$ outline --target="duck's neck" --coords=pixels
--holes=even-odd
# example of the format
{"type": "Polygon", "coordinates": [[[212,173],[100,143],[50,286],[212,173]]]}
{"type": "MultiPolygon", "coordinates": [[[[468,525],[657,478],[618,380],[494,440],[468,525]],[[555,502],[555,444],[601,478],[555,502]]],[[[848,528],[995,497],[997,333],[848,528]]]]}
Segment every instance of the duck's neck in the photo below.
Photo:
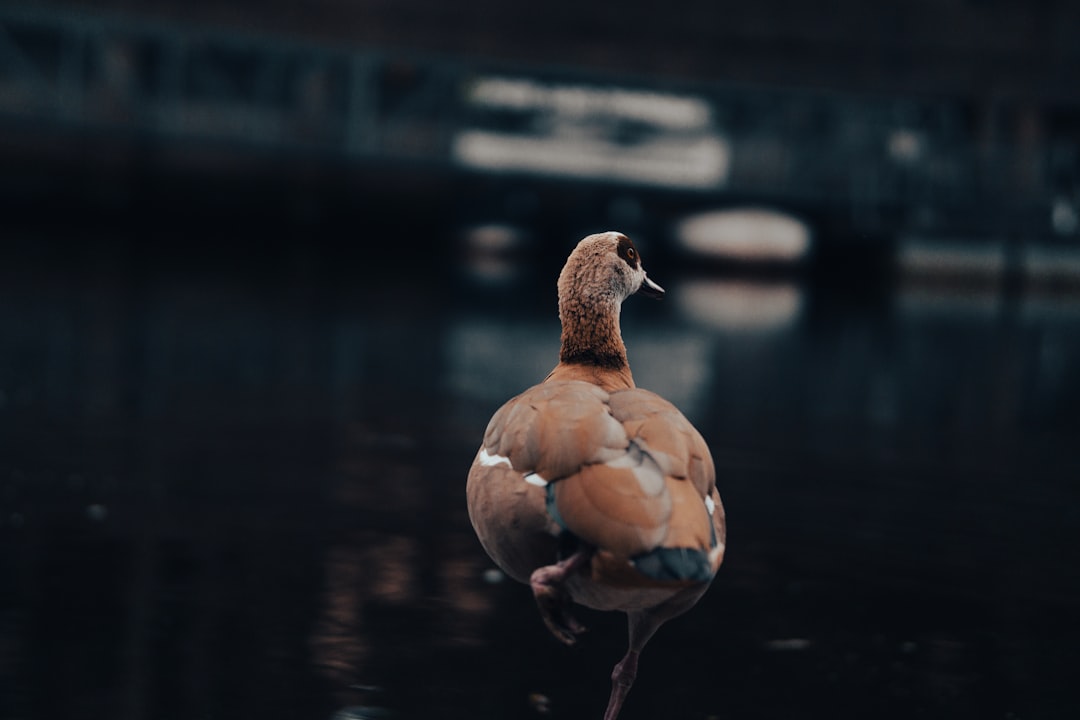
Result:
{"type": "Polygon", "coordinates": [[[618,369],[628,366],[625,346],[622,340],[619,320],[621,305],[615,298],[601,298],[587,303],[571,297],[560,303],[559,313],[562,326],[560,362],[592,365],[609,369],[618,369]]]}
{"type": "Polygon", "coordinates": [[[597,384],[634,387],[621,334],[619,319],[621,304],[616,298],[587,303],[572,298],[560,303],[560,317],[562,325],[560,364],[553,375],[569,375],[593,378],[597,384]],[[610,381],[597,381],[608,376],[610,381]]]}

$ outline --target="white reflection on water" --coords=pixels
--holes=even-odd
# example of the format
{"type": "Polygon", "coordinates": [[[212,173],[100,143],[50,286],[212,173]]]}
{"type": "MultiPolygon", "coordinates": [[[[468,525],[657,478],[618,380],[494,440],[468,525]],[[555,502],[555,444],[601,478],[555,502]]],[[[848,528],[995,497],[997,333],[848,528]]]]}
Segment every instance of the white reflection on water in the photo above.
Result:
{"type": "Polygon", "coordinates": [[[745,208],[706,212],[689,217],[678,223],[674,234],[686,250],[703,257],[722,258],[750,262],[797,262],[805,258],[811,247],[812,234],[808,225],[800,220],[778,211],[765,208],[745,208]]]}
{"type": "Polygon", "coordinates": [[[524,230],[507,224],[490,223],[473,226],[462,231],[461,241],[463,256],[462,269],[470,280],[482,286],[494,286],[507,285],[517,279],[523,273],[523,264],[519,257],[528,242],[528,235],[524,230]]]}
{"type": "Polygon", "coordinates": [[[748,332],[779,331],[789,329],[799,321],[804,303],[805,290],[792,282],[758,282],[745,280],[710,279],[684,282],[674,289],[673,299],[681,313],[688,319],[705,327],[730,332],[748,332]]]}

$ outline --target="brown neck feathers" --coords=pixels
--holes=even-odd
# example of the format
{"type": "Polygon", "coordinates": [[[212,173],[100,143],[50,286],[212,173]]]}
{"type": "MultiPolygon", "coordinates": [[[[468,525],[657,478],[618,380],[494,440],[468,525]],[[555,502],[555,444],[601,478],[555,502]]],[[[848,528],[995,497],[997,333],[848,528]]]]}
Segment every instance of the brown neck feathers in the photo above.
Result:
{"type": "Polygon", "coordinates": [[[625,345],[622,340],[619,323],[619,302],[613,298],[587,304],[576,298],[569,298],[560,303],[560,318],[562,322],[560,361],[564,363],[587,365],[606,369],[617,370],[628,367],[625,345]]]}

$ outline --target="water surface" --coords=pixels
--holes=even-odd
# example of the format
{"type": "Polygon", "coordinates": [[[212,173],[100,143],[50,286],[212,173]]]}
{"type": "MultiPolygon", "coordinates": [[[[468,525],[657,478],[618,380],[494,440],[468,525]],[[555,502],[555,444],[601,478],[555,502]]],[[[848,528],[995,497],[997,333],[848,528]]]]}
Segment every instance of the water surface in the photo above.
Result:
{"type": "MultiPolygon", "coordinates": [[[[539,621],[528,590],[495,573],[467,523],[464,478],[488,418],[503,400],[542,378],[557,356],[558,326],[548,278],[476,287],[458,261],[435,272],[352,273],[303,245],[279,247],[253,262],[238,250],[179,263],[174,255],[92,249],[63,263],[29,243],[0,270],[0,549],[7,589],[0,596],[0,716],[14,718],[328,718],[333,717],[598,718],[607,699],[610,668],[625,649],[622,616],[581,611],[590,633],[572,650],[555,643],[539,621]]],[[[730,526],[728,558],[713,588],[694,611],[664,627],[645,652],[625,718],[1066,718],[1080,709],[1076,691],[1080,464],[1073,449],[1080,425],[1080,304],[1074,296],[959,292],[903,286],[870,298],[839,295],[791,281],[689,276],[672,268],[663,304],[633,297],[623,311],[623,326],[637,382],[672,399],[692,418],[712,447],[730,526]]]]}

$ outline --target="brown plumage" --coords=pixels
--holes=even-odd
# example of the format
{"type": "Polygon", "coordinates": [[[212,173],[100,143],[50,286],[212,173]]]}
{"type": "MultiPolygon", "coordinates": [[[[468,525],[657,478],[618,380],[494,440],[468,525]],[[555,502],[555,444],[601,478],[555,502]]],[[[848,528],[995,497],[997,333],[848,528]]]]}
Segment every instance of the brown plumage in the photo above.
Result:
{"type": "Polygon", "coordinates": [[[705,591],[724,558],[725,516],[716,488],[713,460],[702,437],[672,403],[634,385],[619,327],[620,303],[634,292],[660,297],[664,290],[647,278],[634,243],[618,232],[586,236],[572,252],[559,278],[559,311],[563,329],[559,363],[543,382],[508,401],[493,415],[468,477],[467,492],[470,519],[485,550],[508,575],[532,586],[543,620],[557,638],[570,645],[584,629],[569,613],[571,600],[596,609],[627,611],[629,618],[629,649],[612,673],[613,688],[604,720],[614,720],[635,677],[639,652],[662,623],[690,609],[705,591]]]}

